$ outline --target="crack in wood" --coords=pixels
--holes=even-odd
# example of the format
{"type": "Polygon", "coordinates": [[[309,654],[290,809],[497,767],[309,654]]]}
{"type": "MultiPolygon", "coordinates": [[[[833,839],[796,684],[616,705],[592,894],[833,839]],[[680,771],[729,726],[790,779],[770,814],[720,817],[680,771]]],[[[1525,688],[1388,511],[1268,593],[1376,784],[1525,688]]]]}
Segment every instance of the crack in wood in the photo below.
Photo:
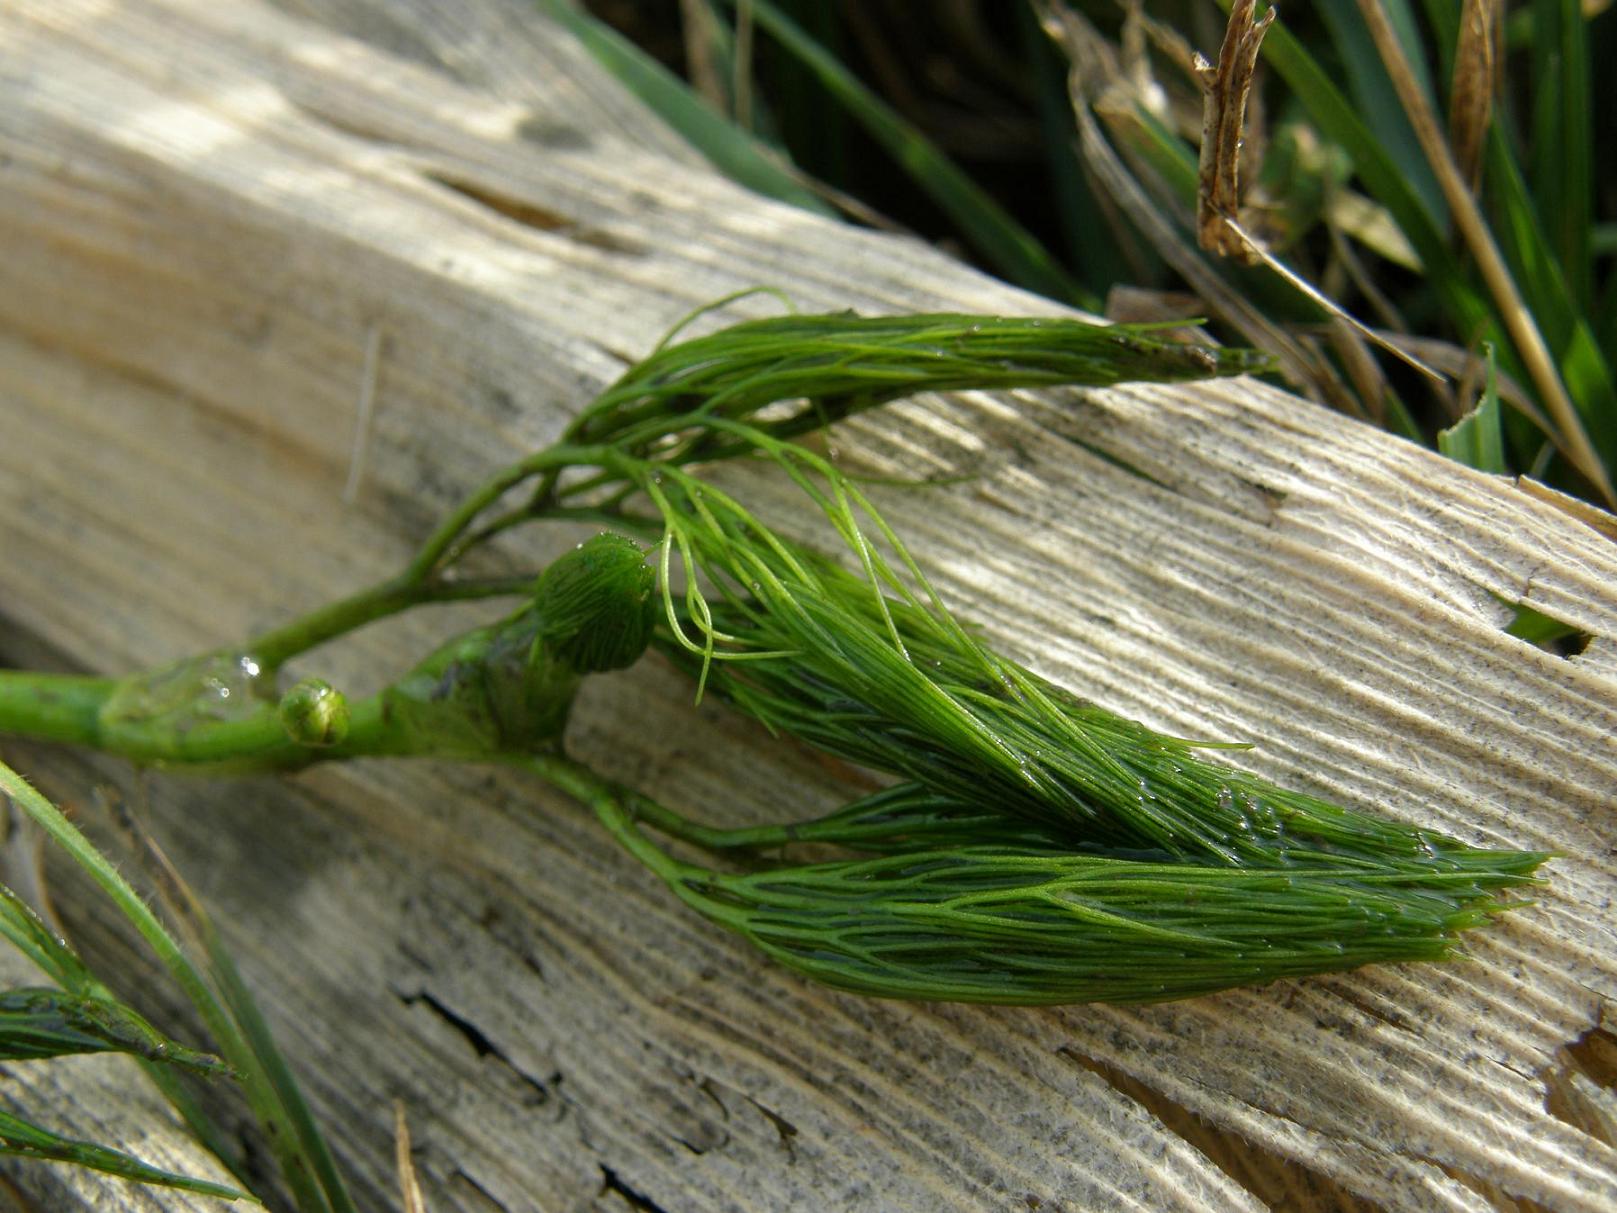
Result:
{"type": "Polygon", "coordinates": [[[800,1132],[795,1125],[754,1098],[750,1096],[743,1096],[770,1122],[778,1134],[780,1143],[787,1155],[789,1165],[796,1163],[795,1139],[800,1132]]]}
{"type": "Polygon", "coordinates": [[[448,1183],[452,1186],[469,1190],[470,1194],[484,1206],[489,1213],[509,1213],[509,1206],[495,1197],[490,1191],[463,1169],[457,1168],[448,1176],[448,1183]]]}
{"type": "Polygon", "coordinates": [[[576,220],[535,204],[498,193],[437,169],[428,169],[423,172],[424,177],[513,221],[543,231],[570,231],[578,226],[576,220]]]}
{"type": "MultiPolygon", "coordinates": [[[[1353,982],[1336,982],[1327,980],[1320,984],[1327,988],[1333,998],[1357,1010],[1370,1019],[1409,1034],[1416,1035],[1415,1029],[1396,1007],[1378,1000],[1354,986],[1353,982]]],[[[1333,1026],[1321,1018],[1318,1025],[1324,1029],[1333,1026]]]]}
{"type": "Polygon", "coordinates": [[[481,1028],[453,1010],[430,991],[424,990],[408,995],[395,988],[394,992],[404,1006],[424,1006],[455,1031],[469,1044],[479,1058],[492,1058],[530,1089],[531,1095],[523,1101],[534,1107],[550,1102],[551,1092],[547,1084],[527,1073],[515,1064],[481,1028]]]}
{"type": "Polygon", "coordinates": [[[591,226],[547,208],[439,168],[429,167],[421,171],[426,179],[482,206],[506,219],[536,230],[555,233],[575,242],[609,252],[640,257],[646,252],[641,245],[600,228],[591,226]]]}
{"type": "Polygon", "coordinates": [[[553,1072],[547,1079],[548,1088],[554,1093],[560,1105],[557,1116],[557,1123],[564,1119],[568,1113],[572,1113],[579,1142],[586,1150],[592,1153],[598,1152],[598,1147],[589,1126],[589,1119],[584,1108],[570,1092],[563,1074],[559,1070],[553,1072]]]}
{"type": "Polygon", "coordinates": [[[1594,1026],[1558,1050],[1554,1060],[1540,1076],[1544,1086],[1545,1111],[1610,1147],[1617,1147],[1617,1035],[1604,1022],[1594,1026]]]}
{"type": "Polygon", "coordinates": [[[1263,1147],[1239,1133],[1214,1124],[1171,1097],[1148,1086],[1106,1062],[1085,1055],[1070,1046],[1062,1046],[1055,1051],[1075,1065],[1100,1077],[1121,1095],[1138,1104],[1270,1209],[1306,1209],[1339,1213],[1370,1213],[1381,1206],[1362,1198],[1330,1176],[1280,1152],[1263,1147]]]}
{"type": "Polygon", "coordinates": [[[664,1207],[627,1184],[623,1180],[614,1169],[604,1164],[598,1164],[602,1177],[602,1185],[599,1192],[600,1197],[615,1193],[636,1213],[669,1213],[664,1207]]]}

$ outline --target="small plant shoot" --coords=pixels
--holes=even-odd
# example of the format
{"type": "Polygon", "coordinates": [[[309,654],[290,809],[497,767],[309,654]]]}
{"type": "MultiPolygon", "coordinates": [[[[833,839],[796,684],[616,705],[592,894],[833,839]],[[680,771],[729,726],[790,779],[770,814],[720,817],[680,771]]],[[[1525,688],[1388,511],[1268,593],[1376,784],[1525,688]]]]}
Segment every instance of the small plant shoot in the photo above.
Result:
{"type": "MultiPolygon", "coordinates": [[[[1285,790],[1211,760],[1207,749],[1126,720],[996,654],[957,619],[859,484],[799,439],[851,415],[918,392],[1186,380],[1266,369],[1268,360],[1248,352],[1168,342],[1155,328],[967,315],[862,316],[835,313],[752,321],[658,348],[582,410],[557,442],[516,462],[470,493],[396,576],[235,647],[119,678],[0,671],[0,731],[94,747],[145,765],[208,772],[274,772],[363,757],[418,757],[514,765],[572,795],[683,904],[806,978],[876,997],[1018,1004],[1157,1001],[1374,963],[1442,960],[1463,933],[1509,907],[1545,856],[1494,850],[1285,790]],[[691,820],[643,790],[616,786],[568,755],[565,729],[575,693],[591,674],[628,668],[650,649],[690,675],[693,699],[710,694],[782,734],[887,775],[891,786],[810,820],[736,829],[691,820]],[[281,686],[285,663],[370,622],[437,601],[501,597],[515,602],[491,622],[448,639],[368,696],[352,698],[318,675],[281,686]],[[795,486],[804,512],[826,523],[824,551],[783,535],[703,474],[715,461],[764,459],[795,486]],[[466,556],[500,533],[545,522],[594,523],[601,532],[529,576],[484,581],[461,572],[466,556]],[[711,866],[676,857],[660,839],[677,839],[714,855],[711,866]]],[[[188,960],[144,903],[56,810],[7,771],[6,790],[87,868],[135,923],[199,1009],[223,1061],[167,1040],[96,985],[18,905],[6,933],[62,986],[0,994],[0,1051],[15,1059],[116,1048],[159,1068],[231,1072],[276,1143],[278,1164],[301,1209],[353,1207],[263,1023],[195,899],[181,898],[190,936],[209,941],[205,972],[188,960]]],[[[27,1138],[25,1126],[0,1130],[0,1148],[104,1166],[136,1178],[216,1190],[92,1147],[27,1138]]]]}
{"type": "Polygon", "coordinates": [[[0,680],[0,727],[99,747],[146,764],[220,771],[282,770],[370,755],[516,763],[579,797],[685,904],[816,980],[878,996],[1018,1003],[1155,1001],[1298,974],[1449,955],[1459,932],[1510,906],[1508,888],[1530,880],[1543,855],[1475,849],[1444,835],[1331,805],[1212,762],[1204,749],[1115,716],[995,654],[957,621],[863,490],[831,462],[795,440],[840,418],[919,391],[1178,380],[1262,369],[1264,360],[1245,352],[1167,342],[1149,328],[965,315],[866,318],[847,314],[755,320],[657,349],[581,412],[558,442],[506,469],[468,497],[397,577],[242,646],[119,680],[9,673],[0,680]],[[688,672],[695,686],[782,733],[892,776],[894,788],[816,820],[734,832],[688,821],[641,790],[614,788],[566,756],[565,725],[575,691],[588,674],[627,667],[651,647],[688,672]],[[366,622],[434,600],[480,593],[516,595],[521,604],[504,618],[451,639],[375,694],[352,702],[318,678],[276,690],[285,661],[366,622]],[[702,465],[740,456],[770,460],[826,522],[841,553],[815,551],[780,534],[701,474],[702,465]],[[586,518],[606,529],[521,585],[455,579],[456,566],[479,544],[516,526],[586,518]],[[654,841],[658,832],[746,858],[744,873],[676,862],[654,841]],[[799,864],[785,857],[799,838],[837,845],[847,857],[799,864]]]}

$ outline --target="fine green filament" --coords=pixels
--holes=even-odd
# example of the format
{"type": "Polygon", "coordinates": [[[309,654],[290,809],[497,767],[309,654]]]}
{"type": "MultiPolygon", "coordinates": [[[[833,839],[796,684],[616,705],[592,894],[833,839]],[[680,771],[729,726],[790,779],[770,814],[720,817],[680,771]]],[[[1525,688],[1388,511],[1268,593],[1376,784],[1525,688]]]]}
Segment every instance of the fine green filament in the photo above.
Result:
{"type": "Polygon", "coordinates": [[[865,318],[849,314],[757,320],[658,348],[580,413],[555,445],[518,461],[472,492],[397,576],[229,651],[119,680],[0,674],[0,728],[103,747],[149,764],[271,771],[369,755],[514,762],[575,796],[685,904],[797,971],[834,986],[880,996],[1020,1003],[1152,1001],[1371,963],[1438,959],[1452,954],[1459,933],[1514,905],[1506,890],[1532,880],[1543,854],[1490,849],[1274,786],[1212,760],[1208,746],[1164,736],[1084,701],[996,654],[955,618],[866,492],[832,463],[795,440],[839,419],[915,392],[1184,379],[1262,369],[1252,354],[1171,343],[1149,328],[953,315],[865,318]],[[642,792],[613,786],[564,755],[570,702],[588,674],[628,667],[650,646],[691,675],[694,683],[771,728],[893,777],[893,786],[813,820],[733,830],[691,821],[642,792]],[[351,700],[318,678],[278,691],[284,662],[380,617],[447,599],[503,595],[523,599],[505,618],[451,639],[368,698],[351,700]],[[831,555],[784,536],[702,475],[699,465],[744,456],[767,459],[795,486],[806,512],[824,519],[831,555]],[[607,529],[528,579],[462,580],[465,556],[512,527],[549,520],[592,521],[607,529]],[[707,866],[674,858],[653,831],[723,856],[707,866]],[[813,862],[791,857],[804,842],[821,848],[813,862]]]}

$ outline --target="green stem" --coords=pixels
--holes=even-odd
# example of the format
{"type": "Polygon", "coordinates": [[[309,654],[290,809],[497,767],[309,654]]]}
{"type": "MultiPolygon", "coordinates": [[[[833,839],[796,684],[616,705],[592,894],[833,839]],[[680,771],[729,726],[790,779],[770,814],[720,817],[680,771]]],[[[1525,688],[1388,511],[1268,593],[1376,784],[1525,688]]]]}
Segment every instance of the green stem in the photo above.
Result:
{"type": "Polygon", "coordinates": [[[163,718],[112,723],[104,728],[97,747],[144,765],[206,768],[211,773],[241,773],[297,769],[325,755],[292,742],[273,711],[267,707],[244,719],[188,722],[182,726],[163,718]]]}
{"type": "Polygon", "coordinates": [[[228,1022],[198,973],[138,893],[59,810],[9,767],[0,763],[0,790],[23,810],[96,882],[147,942],[160,961],[202,1013],[216,1037],[230,1035],[228,1022]]]}
{"type": "Polygon", "coordinates": [[[505,468],[465,498],[423,545],[397,580],[405,584],[420,584],[437,571],[459,559],[474,545],[475,539],[460,543],[464,533],[482,512],[514,487],[536,475],[549,472],[546,483],[552,482],[553,476],[570,467],[599,465],[613,454],[611,447],[559,445],[536,453],[505,468]]]}
{"type": "Polygon", "coordinates": [[[609,448],[594,446],[557,446],[537,453],[506,468],[469,494],[418,550],[407,566],[396,576],[254,639],[246,648],[266,669],[273,670],[290,658],[373,621],[428,602],[441,602],[525,593],[531,586],[531,579],[499,579],[457,582],[439,579],[435,576],[497,531],[466,533],[480,514],[512,488],[541,472],[557,473],[569,467],[599,464],[611,453],[609,448]]]}
{"type": "Polygon", "coordinates": [[[627,792],[581,764],[560,754],[533,754],[512,760],[588,806],[605,829],[635,858],[662,881],[683,904],[718,924],[746,933],[746,917],[739,907],[708,895],[717,880],[713,871],[680,861],[664,852],[641,831],[637,821],[655,819],[660,828],[713,835],[727,833],[723,831],[708,832],[638,794],[627,792]]]}
{"type": "Polygon", "coordinates": [[[205,769],[209,774],[287,771],[328,760],[383,756],[406,756],[420,752],[419,740],[390,720],[383,692],[353,703],[349,734],[339,745],[320,747],[299,744],[290,738],[272,704],[265,704],[248,716],[233,720],[194,718],[179,724],[166,717],[107,720],[99,710],[121,684],[114,680],[55,674],[0,671],[0,733],[89,746],[143,765],[205,769]]]}
{"type": "Polygon", "coordinates": [[[817,822],[793,823],[782,825],[726,828],[708,826],[695,822],[640,794],[622,789],[619,794],[625,801],[635,820],[644,822],[671,836],[709,850],[724,850],[778,847],[801,841],[813,841],[817,822]]]}
{"type": "Polygon", "coordinates": [[[293,657],[365,625],[419,605],[525,594],[532,590],[532,577],[521,577],[456,581],[410,581],[406,572],[257,637],[243,647],[267,670],[272,671],[293,657]]]}
{"type": "MultiPolygon", "coordinates": [[[[598,524],[606,528],[644,532],[654,530],[660,533],[660,524],[652,520],[625,513],[611,507],[612,503],[592,506],[576,507],[531,502],[496,517],[466,537],[462,550],[469,550],[508,530],[537,520],[586,522],[598,524]]],[[[615,496],[614,501],[620,501],[634,491],[632,484],[615,496]]]]}
{"type": "Polygon", "coordinates": [[[788,822],[784,825],[717,826],[703,825],[633,790],[609,782],[583,764],[554,753],[522,756],[516,763],[592,808],[614,837],[646,865],[670,882],[707,872],[669,858],[638,830],[642,822],[669,836],[709,851],[740,851],[800,843],[858,844],[895,835],[897,826],[866,821],[845,809],[808,822],[788,822]]]}
{"type": "Polygon", "coordinates": [[[115,680],[88,676],[26,671],[2,670],[0,674],[0,733],[15,732],[42,739],[94,746],[99,744],[101,733],[99,717],[100,708],[118,684],[115,680]]]}
{"type": "Polygon", "coordinates": [[[820,817],[785,824],[722,828],[697,823],[647,797],[630,789],[614,789],[636,821],[645,823],[667,835],[711,851],[777,848],[797,844],[822,844],[859,849],[913,834],[931,824],[924,816],[891,818],[870,812],[878,802],[901,788],[891,787],[880,793],[852,803],[820,817]]]}
{"type": "MultiPolygon", "coordinates": [[[[704,875],[703,870],[675,859],[664,852],[642,834],[635,824],[645,798],[634,796],[635,809],[632,813],[626,805],[628,794],[584,765],[562,755],[541,753],[512,758],[514,763],[537,774],[549,783],[590,807],[604,826],[627,850],[678,892],[685,878],[704,875]]],[[[683,821],[667,810],[662,810],[671,818],[683,821]]]]}
{"type": "Polygon", "coordinates": [[[123,683],[117,680],[40,672],[0,671],[0,731],[42,740],[65,742],[97,748],[141,763],[227,766],[255,770],[284,769],[309,762],[321,752],[294,745],[272,710],[261,710],[241,720],[198,721],[183,729],[165,719],[108,721],[101,710],[123,683]]]}
{"type": "Polygon", "coordinates": [[[244,1191],[252,1191],[252,1175],[242,1152],[239,1139],[232,1139],[203,1108],[196,1096],[172,1067],[143,1059],[138,1059],[142,1069],[153,1084],[178,1114],[193,1137],[227,1169],[244,1191]]]}

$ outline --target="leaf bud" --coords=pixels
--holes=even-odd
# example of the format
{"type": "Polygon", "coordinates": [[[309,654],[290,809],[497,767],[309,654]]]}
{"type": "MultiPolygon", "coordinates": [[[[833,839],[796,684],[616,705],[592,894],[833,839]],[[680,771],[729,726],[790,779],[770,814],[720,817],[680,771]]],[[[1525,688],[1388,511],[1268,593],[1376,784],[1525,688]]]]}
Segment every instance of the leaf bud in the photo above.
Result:
{"type": "Polygon", "coordinates": [[[346,697],[322,679],[310,677],[297,682],[281,697],[277,710],[278,717],[288,736],[297,744],[320,748],[336,746],[348,737],[350,725],[350,711],[346,697]]]}
{"type": "Polygon", "coordinates": [[[639,545],[623,536],[604,531],[552,562],[539,576],[535,589],[534,605],[541,622],[540,636],[549,650],[580,674],[625,668],[637,660],[650,642],[657,615],[656,576],[639,545]]]}

